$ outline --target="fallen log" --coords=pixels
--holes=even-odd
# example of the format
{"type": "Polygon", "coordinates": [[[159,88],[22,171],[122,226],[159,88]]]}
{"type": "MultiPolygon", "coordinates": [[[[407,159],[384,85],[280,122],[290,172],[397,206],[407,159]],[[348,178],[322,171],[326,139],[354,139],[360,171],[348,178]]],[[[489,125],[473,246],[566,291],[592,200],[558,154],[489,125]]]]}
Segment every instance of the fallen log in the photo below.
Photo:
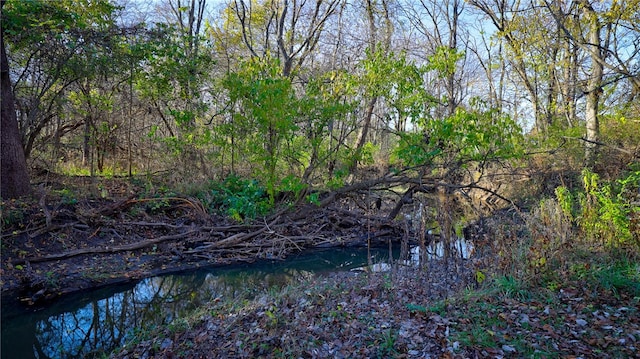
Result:
{"type": "Polygon", "coordinates": [[[276,224],[279,219],[280,218],[276,218],[270,223],[255,231],[248,233],[241,232],[216,242],[209,242],[202,246],[183,252],[186,254],[192,254],[197,253],[213,248],[221,248],[230,247],[236,244],[249,239],[253,238],[270,229],[270,227],[276,224]]]}
{"type": "Polygon", "coordinates": [[[126,251],[130,251],[144,248],[163,242],[186,237],[197,232],[195,229],[187,232],[150,239],[140,242],[132,243],[118,246],[98,248],[84,248],[62,253],[49,255],[38,257],[34,257],[16,260],[11,263],[14,265],[18,265],[26,263],[34,263],[51,261],[65,259],[81,255],[92,254],[99,254],[114,253],[126,251]]]}

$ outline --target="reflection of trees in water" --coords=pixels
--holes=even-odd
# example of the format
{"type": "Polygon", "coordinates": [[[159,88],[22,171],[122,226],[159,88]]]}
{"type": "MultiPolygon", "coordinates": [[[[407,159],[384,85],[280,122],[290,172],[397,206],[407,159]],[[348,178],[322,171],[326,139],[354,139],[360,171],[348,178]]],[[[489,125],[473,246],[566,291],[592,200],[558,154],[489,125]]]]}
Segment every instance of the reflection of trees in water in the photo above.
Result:
{"type": "Polygon", "coordinates": [[[83,358],[95,354],[103,348],[110,348],[122,342],[127,329],[127,309],[124,304],[130,295],[127,291],[106,299],[92,301],[82,308],[74,312],[68,312],[39,321],[36,325],[36,338],[34,350],[39,358],[83,358]]]}
{"type": "MultiPolygon", "coordinates": [[[[127,336],[138,330],[147,330],[168,325],[176,318],[182,317],[187,313],[217,298],[226,300],[251,299],[273,288],[281,288],[293,282],[309,279],[314,273],[306,269],[296,268],[279,268],[244,270],[215,272],[184,275],[174,275],[144,279],[133,288],[104,299],[94,299],[75,311],[52,316],[36,323],[33,353],[37,358],[84,358],[121,345],[127,340],[127,336]]],[[[310,265],[306,262],[303,267],[310,265]]]]}
{"type": "Polygon", "coordinates": [[[83,358],[123,344],[127,334],[136,328],[148,328],[169,323],[189,302],[179,298],[188,298],[187,294],[197,287],[197,279],[186,277],[174,277],[152,278],[142,282],[133,289],[118,293],[106,299],[94,300],[75,312],[68,312],[39,321],[36,326],[34,345],[34,354],[40,358],[55,358],[59,357],[76,358],[83,358]]]}
{"type": "Polygon", "coordinates": [[[222,276],[208,275],[206,283],[207,287],[214,289],[218,297],[222,297],[230,299],[236,299],[250,297],[273,288],[281,288],[291,283],[298,282],[312,277],[314,273],[309,271],[289,268],[276,271],[261,271],[241,272],[228,276],[222,276]]]}
{"type": "Polygon", "coordinates": [[[251,297],[274,287],[280,288],[295,281],[310,278],[313,274],[308,271],[288,268],[278,271],[241,271],[217,275],[211,273],[204,275],[178,275],[150,278],[142,281],[132,289],[118,293],[106,299],[93,300],[83,307],[75,311],[52,316],[36,323],[34,354],[40,358],[82,358],[91,356],[123,344],[127,335],[137,330],[143,330],[163,326],[216,298],[234,299],[251,297]]]}

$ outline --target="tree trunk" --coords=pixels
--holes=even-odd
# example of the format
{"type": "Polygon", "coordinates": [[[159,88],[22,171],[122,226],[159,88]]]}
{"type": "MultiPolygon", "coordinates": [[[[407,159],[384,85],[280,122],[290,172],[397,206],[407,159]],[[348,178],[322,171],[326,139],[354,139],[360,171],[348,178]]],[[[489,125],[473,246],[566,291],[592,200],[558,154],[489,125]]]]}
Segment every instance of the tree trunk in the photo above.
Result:
{"type": "Polygon", "coordinates": [[[585,111],[586,133],[585,161],[587,166],[593,166],[597,157],[597,143],[599,139],[599,127],[598,110],[602,89],[603,75],[604,69],[602,56],[600,32],[602,27],[593,8],[585,0],[585,10],[587,18],[589,22],[589,42],[588,47],[590,52],[591,62],[591,73],[586,91],[586,107],[585,111]]]}
{"type": "MultiPolygon", "coordinates": [[[[1,152],[0,191],[2,199],[16,198],[30,193],[30,185],[26,162],[17,120],[15,109],[15,102],[9,74],[9,67],[4,40],[4,30],[0,30],[0,43],[1,49],[0,68],[1,81],[0,85],[1,89],[1,126],[0,130],[1,144],[1,152]]],[[[4,6],[6,1],[2,0],[0,8],[4,6]]]]}
{"type": "Polygon", "coordinates": [[[366,109],[365,114],[364,122],[360,131],[357,142],[355,148],[354,155],[354,159],[350,166],[349,171],[351,175],[355,174],[361,154],[362,154],[362,149],[367,141],[368,134],[371,124],[376,103],[378,99],[377,97],[372,97],[369,101],[366,109]]]}
{"type": "Polygon", "coordinates": [[[576,123],[576,88],[575,84],[577,83],[578,55],[578,47],[573,44],[569,39],[565,39],[563,45],[563,51],[564,57],[562,61],[563,74],[562,75],[562,82],[560,86],[563,102],[561,109],[562,113],[566,119],[568,127],[573,127],[576,123]]]}
{"type": "MultiPolygon", "coordinates": [[[[382,5],[384,10],[385,21],[385,25],[383,42],[378,43],[378,27],[376,23],[376,15],[375,17],[377,3],[375,1],[367,0],[366,5],[366,13],[369,26],[369,47],[372,54],[375,53],[377,46],[381,45],[387,53],[390,46],[391,34],[389,14],[386,1],[382,1],[382,5]]],[[[354,159],[349,168],[349,172],[352,178],[356,172],[362,151],[362,149],[367,141],[376,104],[378,100],[378,96],[374,94],[368,101],[364,116],[364,120],[355,146],[354,159]]]]}

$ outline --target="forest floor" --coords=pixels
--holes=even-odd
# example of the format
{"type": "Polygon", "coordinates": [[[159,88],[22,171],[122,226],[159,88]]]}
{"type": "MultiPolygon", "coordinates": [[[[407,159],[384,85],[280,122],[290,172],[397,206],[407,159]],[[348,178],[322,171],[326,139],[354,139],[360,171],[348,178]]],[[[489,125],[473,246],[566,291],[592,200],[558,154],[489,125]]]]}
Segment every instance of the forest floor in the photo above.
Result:
{"type": "MultiPolygon", "coordinates": [[[[495,254],[477,252],[471,260],[429,260],[423,268],[397,266],[384,273],[338,273],[322,276],[250,299],[232,302],[213,302],[161,331],[141,333],[113,358],[245,358],[262,357],[331,358],[514,357],[617,358],[640,357],[640,279],[631,292],[591,283],[587,277],[564,276],[561,281],[531,287],[507,276],[484,277],[484,270],[495,265],[495,254]]],[[[18,300],[26,305],[40,305],[67,293],[203,266],[222,265],[265,258],[283,258],[292,252],[314,247],[365,245],[370,240],[385,243],[390,239],[406,238],[405,228],[371,212],[369,207],[344,202],[323,208],[306,205],[291,211],[283,211],[256,223],[238,223],[205,210],[196,199],[166,194],[158,197],[131,195],[140,189],[120,188],[121,181],[100,182],[99,192],[91,196],[76,196],[67,182],[28,201],[5,202],[2,206],[2,300],[18,300]]],[[[486,233],[496,220],[476,229],[478,245],[487,240],[486,233]]]]}
{"type": "Polygon", "coordinates": [[[519,288],[508,282],[482,289],[466,290],[463,279],[453,286],[443,284],[448,281],[444,270],[426,271],[406,268],[395,273],[369,274],[338,273],[289,287],[277,293],[266,294],[254,300],[231,303],[213,303],[159,332],[144,333],[125,348],[111,356],[119,359],[146,358],[635,358],[640,357],[640,318],[637,298],[591,290],[579,282],[568,282],[553,290],[519,288]]]}

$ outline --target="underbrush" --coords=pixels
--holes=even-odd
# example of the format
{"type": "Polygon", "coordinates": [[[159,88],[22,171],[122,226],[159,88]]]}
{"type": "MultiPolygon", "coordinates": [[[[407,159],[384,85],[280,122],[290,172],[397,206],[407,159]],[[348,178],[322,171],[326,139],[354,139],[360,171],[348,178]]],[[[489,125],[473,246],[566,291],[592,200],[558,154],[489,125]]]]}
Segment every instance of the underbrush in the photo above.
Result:
{"type": "Polygon", "coordinates": [[[204,206],[210,210],[226,215],[239,222],[267,214],[273,207],[267,195],[266,189],[255,180],[241,178],[237,176],[230,176],[222,181],[211,181],[205,186],[194,193],[204,206]]]}
{"type": "Polygon", "coordinates": [[[602,181],[598,175],[588,170],[581,172],[582,188],[572,190],[563,186],[556,187],[555,197],[541,199],[531,211],[513,216],[501,216],[490,220],[488,227],[493,228],[493,251],[498,257],[498,267],[487,264],[481,269],[488,274],[480,289],[458,297],[451,305],[449,315],[458,318],[451,340],[457,343],[453,347],[472,348],[481,356],[512,355],[520,357],[555,357],[575,353],[588,357],[627,357],[635,352],[639,344],[640,323],[637,319],[640,299],[640,173],[637,166],[631,166],[618,180],[602,181]]]}
{"type": "Polygon", "coordinates": [[[552,286],[565,280],[578,278],[594,284],[612,283],[603,287],[617,288],[615,279],[608,280],[601,277],[606,273],[626,273],[626,280],[637,280],[637,262],[640,257],[640,231],[638,225],[640,221],[640,171],[632,167],[621,179],[607,182],[601,181],[598,175],[588,170],[582,171],[583,188],[572,191],[565,186],[556,187],[554,198],[544,198],[528,213],[522,213],[518,221],[503,217],[495,220],[500,222],[494,226],[494,252],[498,254],[500,263],[495,275],[512,276],[529,285],[552,286]]]}
{"type": "MultiPolygon", "coordinates": [[[[433,273],[411,273],[408,277],[394,274],[394,280],[372,281],[373,273],[351,281],[325,281],[323,286],[304,285],[271,291],[258,298],[225,305],[214,303],[165,333],[157,334],[154,343],[162,343],[164,338],[175,338],[165,352],[155,351],[158,357],[168,357],[174,353],[187,356],[221,351],[232,357],[297,357],[312,355],[367,357],[424,357],[428,355],[474,357],[602,357],[620,358],[634,356],[640,344],[640,262],[640,242],[637,224],[640,214],[640,171],[631,167],[619,180],[603,181],[592,172],[582,171],[582,188],[557,187],[554,197],[541,199],[530,212],[488,219],[487,227],[492,229],[492,255],[485,261],[474,259],[476,284],[468,284],[466,292],[451,292],[439,300],[424,294],[430,290],[424,283],[405,285],[412,276],[429,278],[433,273]],[[223,344],[210,344],[217,339],[223,344]]],[[[234,196],[229,182],[220,192],[209,192],[212,197],[202,198],[203,203],[216,203],[219,209],[233,208],[234,202],[215,202],[215,193],[225,193],[225,199],[234,196]]],[[[155,353],[148,347],[130,349],[134,353],[155,353]]]]}

